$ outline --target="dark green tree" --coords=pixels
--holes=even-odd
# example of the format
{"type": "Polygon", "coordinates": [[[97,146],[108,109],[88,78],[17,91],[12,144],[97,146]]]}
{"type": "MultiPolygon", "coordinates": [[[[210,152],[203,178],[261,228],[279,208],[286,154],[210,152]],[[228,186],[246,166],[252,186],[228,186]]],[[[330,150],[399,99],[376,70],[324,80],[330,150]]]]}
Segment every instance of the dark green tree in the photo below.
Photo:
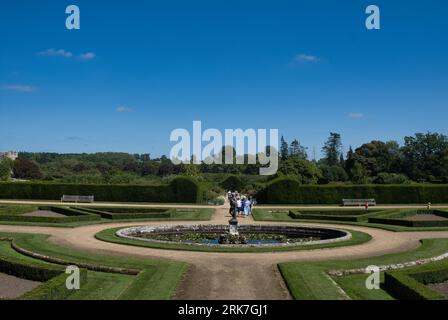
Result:
{"type": "Polygon", "coordinates": [[[351,146],[350,145],[344,165],[344,168],[347,173],[350,173],[356,161],[355,157],[354,152],[351,146]]]}
{"type": "Polygon", "coordinates": [[[355,162],[355,163],[351,171],[351,179],[353,183],[358,184],[364,184],[368,183],[368,178],[366,170],[359,162],[355,162]]]}
{"type": "Polygon", "coordinates": [[[288,158],[289,152],[288,148],[288,144],[285,140],[283,136],[281,137],[280,150],[280,154],[281,160],[287,160],[288,158]]]}
{"type": "Polygon", "coordinates": [[[6,158],[2,160],[0,160],[0,181],[5,181],[9,180],[11,176],[12,166],[12,162],[10,159],[6,158]]]}
{"type": "Polygon", "coordinates": [[[398,145],[397,143],[392,141],[385,143],[384,142],[375,140],[365,144],[355,150],[354,160],[361,163],[366,170],[368,176],[373,177],[377,176],[381,172],[391,172],[392,166],[397,159],[399,155],[397,151],[398,145]]]}
{"type": "Polygon", "coordinates": [[[330,136],[322,149],[322,150],[324,154],[325,155],[324,160],[326,164],[331,166],[340,164],[340,159],[342,152],[342,147],[341,136],[339,133],[335,133],[331,132],[330,136]]]}
{"type": "Polygon", "coordinates": [[[22,179],[39,179],[43,178],[43,175],[38,165],[34,162],[30,160],[23,158],[18,158],[14,161],[13,168],[13,173],[15,178],[22,179]]]}
{"type": "Polygon", "coordinates": [[[289,149],[289,155],[292,157],[298,157],[302,159],[307,159],[308,157],[305,146],[304,148],[297,139],[294,139],[291,143],[289,149]]]}
{"type": "Polygon", "coordinates": [[[448,137],[441,134],[429,132],[425,134],[421,133],[416,133],[414,137],[410,136],[405,137],[405,144],[402,149],[404,157],[404,171],[410,178],[417,181],[422,180],[428,181],[443,180],[448,179],[448,137]]]}

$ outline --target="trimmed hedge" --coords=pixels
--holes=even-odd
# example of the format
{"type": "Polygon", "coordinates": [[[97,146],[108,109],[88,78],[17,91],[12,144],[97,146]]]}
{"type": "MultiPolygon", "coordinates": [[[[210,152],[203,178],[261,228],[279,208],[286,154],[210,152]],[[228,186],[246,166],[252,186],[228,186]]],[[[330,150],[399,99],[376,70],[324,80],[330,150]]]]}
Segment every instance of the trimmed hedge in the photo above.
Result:
{"type": "Polygon", "coordinates": [[[301,185],[297,180],[290,178],[278,178],[266,184],[266,187],[257,194],[257,202],[267,204],[339,204],[345,198],[363,199],[372,198],[376,199],[377,203],[384,204],[430,203],[448,203],[448,185],[341,185],[301,185]]]}
{"type": "Polygon", "coordinates": [[[368,221],[370,223],[381,224],[385,224],[389,225],[419,228],[420,227],[448,227],[448,220],[444,220],[436,221],[438,220],[423,221],[419,221],[400,219],[418,214],[432,214],[437,215],[443,217],[447,217],[448,213],[444,211],[438,210],[408,210],[402,211],[388,215],[381,216],[369,218],[368,221]]]}
{"type": "Polygon", "coordinates": [[[385,275],[384,289],[396,298],[403,300],[444,300],[445,298],[439,294],[428,288],[425,285],[409,275],[403,272],[386,272],[385,275]]]}
{"type": "MultiPolygon", "coordinates": [[[[21,296],[19,300],[64,300],[77,291],[67,289],[66,284],[66,279],[70,275],[63,273],[48,281],[44,284],[21,296]]],[[[87,269],[80,269],[80,281],[81,287],[87,280],[87,269]]]]}
{"type": "Polygon", "coordinates": [[[294,219],[318,220],[338,221],[351,222],[360,222],[367,221],[369,216],[378,214],[378,212],[372,212],[361,214],[347,215],[349,214],[339,214],[335,211],[333,215],[328,213],[324,214],[319,212],[313,213],[311,211],[305,212],[298,211],[294,212],[295,211],[290,211],[289,216],[294,219]]]}
{"type": "Polygon", "coordinates": [[[0,221],[21,222],[44,223],[67,223],[76,222],[93,221],[97,221],[101,219],[101,217],[97,215],[92,214],[75,209],[64,207],[39,207],[39,210],[48,210],[65,215],[67,217],[43,217],[35,216],[13,215],[0,215],[0,221]]]}
{"type": "Polygon", "coordinates": [[[59,275],[63,272],[63,268],[58,268],[56,265],[54,268],[37,266],[25,264],[21,262],[12,261],[0,257],[0,272],[4,273],[21,278],[28,279],[28,280],[44,282],[49,280],[59,275]]]}
{"type": "Polygon", "coordinates": [[[137,202],[185,203],[198,203],[202,201],[203,197],[202,191],[198,183],[192,179],[187,177],[177,177],[167,185],[99,185],[91,184],[64,184],[44,182],[4,182],[0,183],[0,199],[29,199],[52,200],[60,200],[63,194],[74,195],[94,195],[96,201],[137,202]]]}
{"type": "Polygon", "coordinates": [[[102,218],[115,220],[118,219],[135,219],[164,218],[170,218],[171,216],[169,209],[156,209],[158,208],[150,209],[124,208],[79,208],[84,211],[101,216],[102,218]]]}

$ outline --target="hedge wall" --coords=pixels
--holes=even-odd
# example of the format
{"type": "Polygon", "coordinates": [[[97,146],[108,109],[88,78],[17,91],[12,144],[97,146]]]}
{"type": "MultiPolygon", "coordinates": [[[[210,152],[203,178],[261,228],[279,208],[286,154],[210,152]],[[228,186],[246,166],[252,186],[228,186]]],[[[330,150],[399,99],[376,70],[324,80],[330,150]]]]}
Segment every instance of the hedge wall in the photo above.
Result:
{"type": "MultiPolygon", "coordinates": [[[[19,300],[64,300],[77,291],[67,289],[66,284],[66,279],[70,275],[63,273],[53,278],[42,285],[41,285],[29,292],[21,296],[19,300]]],[[[86,283],[87,279],[87,269],[80,269],[80,282],[81,286],[86,283]]]]}
{"type": "Polygon", "coordinates": [[[403,300],[444,300],[444,297],[426,287],[425,285],[409,275],[403,272],[386,272],[385,275],[384,289],[396,298],[403,300]]]}
{"type": "Polygon", "coordinates": [[[62,214],[67,217],[53,217],[35,216],[13,215],[0,215],[0,221],[22,222],[43,223],[68,223],[75,222],[96,221],[101,220],[101,217],[97,215],[75,209],[64,207],[39,207],[39,210],[47,210],[62,214]]]}
{"type": "Polygon", "coordinates": [[[172,180],[169,185],[107,185],[81,184],[66,184],[35,182],[8,182],[0,183],[0,199],[30,199],[53,200],[60,200],[63,194],[72,195],[94,195],[96,201],[136,202],[186,203],[197,203],[202,201],[202,191],[198,183],[190,178],[184,177],[179,177],[172,180]]]}
{"type": "Polygon", "coordinates": [[[437,215],[443,217],[448,217],[448,212],[443,211],[439,210],[407,210],[405,211],[401,211],[387,215],[369,218],[368,221],[369,223],[384,224],[397,226],[412,227],[417,227],[415,228],[424,227],[448,227],[448,220],[410,220],[400,219],[418,214],[432,214],[437,215]]]}
{"type": "Polygon", "coordinates": [[[98,208],[80,208],[83,210],[90,213],[98,215],[105,219],[110,219],[114,220],[119,219],[146,219],[153,218],[166,219],[171,217],[171,212],[167,209],[147,209],[125,208],[98,208]]]}
{"type": "Polygon", "coordinates": [[[342,185],[301,185],[297,180],[290,178],[279,178],[268,183],[266,187],[257,194],[257,202],[267,204],[340,204],[344,198],[357,198],[361,199],[368,198],[375,198],[378,204],[395,204],[418,203],[448,203],[448,185],[342,185]]]}
{"type": "Polygon", "coordinates": [[[11,260],[0,257],[0,272],[8,274],[14,276],[34,281],[39,281],[43,282],[48,280],[59,275],[64,272],[64,269],[56,266],[52,268],[48,267],[43,267],[25,264],[21,262],[11,261],[11,260]]]}
{"type": "Polygon", "coordinates": [[[377,212],[373,213],[369,213],[354,215],[345,215],[343,214],[339,215],[336,213],[331,215],[329,214],[319,214],[319,212],[313,213],[309,212],[289,211],[289,216],[294,219],[318,220],[336,221],[351,222],[360,222],[367,221],[369,216],[377,214],[377,212]]]}

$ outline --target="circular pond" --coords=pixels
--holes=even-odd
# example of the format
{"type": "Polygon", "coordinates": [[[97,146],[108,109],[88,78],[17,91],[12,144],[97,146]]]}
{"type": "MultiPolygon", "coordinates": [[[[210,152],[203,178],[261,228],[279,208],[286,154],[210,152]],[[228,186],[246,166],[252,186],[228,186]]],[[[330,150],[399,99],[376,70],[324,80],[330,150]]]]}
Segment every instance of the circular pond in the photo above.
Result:
{"type": "Polygon", "coordinates": [[[172,244],[180,244],[196,246],[236,247],[273,247],[294,246],[324,244],[340,241],[350,240],[351,236],[349,232],[336,229],[296,226],[268,225],[240,225],[238,228],[239,235],[244,239],[244,243],[234,244],[221,244],[220,237],[224,234],[229,232],[229,225],[176,225],[174,226],[144,226],[132,227],[121,229],[116,232],[116,236],[128,239],[159,243],[172,244]]]}

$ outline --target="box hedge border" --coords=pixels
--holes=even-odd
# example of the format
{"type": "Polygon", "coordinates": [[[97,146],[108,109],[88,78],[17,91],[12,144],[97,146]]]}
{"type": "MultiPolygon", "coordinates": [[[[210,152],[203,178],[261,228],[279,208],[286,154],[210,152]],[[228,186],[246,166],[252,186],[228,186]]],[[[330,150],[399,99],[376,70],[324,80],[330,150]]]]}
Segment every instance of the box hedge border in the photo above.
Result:
{"type": "MultiPolygon", "coordinates": [[[[169,209],[156,209],[158,208],[150,209],[140,209],[143,211],[148,211],[146,212],[138,212],[138,208],[118,208],[124,211],[119,213],[107,211],[104,210],[110,210],[107,208],[94,208],[80,207],[79,209],[90,213],[98,215],[105,219],[117,220],[118,219],[148,219],[152,218],[169,219],[171,216],[169,209]],[[126,212],[126,210],[130,210],[133,212],[126,212]],[[154,212],[147,212],[152,211],[154,212]],[[137,210],[137,212],[134,211],[137,210]]],[[[118,209],[117,207],[113,209],[118,209]]]]}
{"type": "Polygon", "coordinates": [[[168,184],[164,185],[109,185],[87,184],[66,184],[46,182],[0,182],[0,199],[23,199],[46,200],[60,200],[63,194],[72,195],[94,195],[96,201],[125,202],[149,202],[172,203],[199,203],[203,201],[203,188],[194,179],[187,177],[177,177],[168,184]]]}
{"type": "Polygon", "coordinates": [[[425,283],[437,282],[438,279],[444,280],[448,279],[448,269],[442,270],[411,274],[401,271],[385,272],[385,280],[382,288],[396,298],[403,300],[445,300],[446,298],[425,286],[425,283]],[[424,281],[428,279],[432,281],[424,281]]]}
{"type": "Polygon", "coordinates": [[[13,215],[0,215],[0,221],[17,222],[47,223],[68,223],[75,222],[98,221],[102,218],[98,215],[72,208],[55,206],[51,207],[38,207],[39,210],[48,210],[65,215],[67,217],[43,217],[35,216],[13,215]]]}
{"type": "Polygon", "coordinates": [[[414,185],[317,185],[302,185],[295,179],[287,177],[280,177],[269,182],[256,196],[258,203],[263,204],[340,204],[342,200],[351,198],[360,199],[375,198],[377,203],[384,204],[430,203],[448,203],[448,185],[426,185],[422,184],[414,185]]]}
{"type": "MultiPolygon", "coordinates": [[[[28,292],[21,296],[19,300],[62,300],[66,299],[70,296],[76,292],[76,290],[71,290],[67,289],[66,284],[66,280],[69,275],[64,273],[61,274],[49,280],[43,284],[28,292]]],[[[80,269],[80,283],[81,285],[87,281],[87,269],[80,269]]]]}
{"type": "Polygon", "coordinates": [[[347,222],[366,222],[370,216],[378,215],[382,211],[366,212],[355,215],[343,214],[339,214],[336,210],[334,215],[329,213],[323,214],[318,211],[316,213],[312,213],[312,211],[296,211],[290,210],[288,215],[293,219],[316,220],[338,221],[347,222]]]}
{"type": "Polygon", "coordinates": [[[368,223],[382,224],[415,228],[426,227],[448,227],[448,220],[444,220],[436,221],[433,220],[429,221],[420,221],[400,219],[401,218],[412,216],[418,214],[432,214],[447,218],[448,218],[448,212],[440,210],[405,210],[403,211],[395,212],[391,214],[381,215],[376,217],[372,217],[368,219],[368,223]]]}

